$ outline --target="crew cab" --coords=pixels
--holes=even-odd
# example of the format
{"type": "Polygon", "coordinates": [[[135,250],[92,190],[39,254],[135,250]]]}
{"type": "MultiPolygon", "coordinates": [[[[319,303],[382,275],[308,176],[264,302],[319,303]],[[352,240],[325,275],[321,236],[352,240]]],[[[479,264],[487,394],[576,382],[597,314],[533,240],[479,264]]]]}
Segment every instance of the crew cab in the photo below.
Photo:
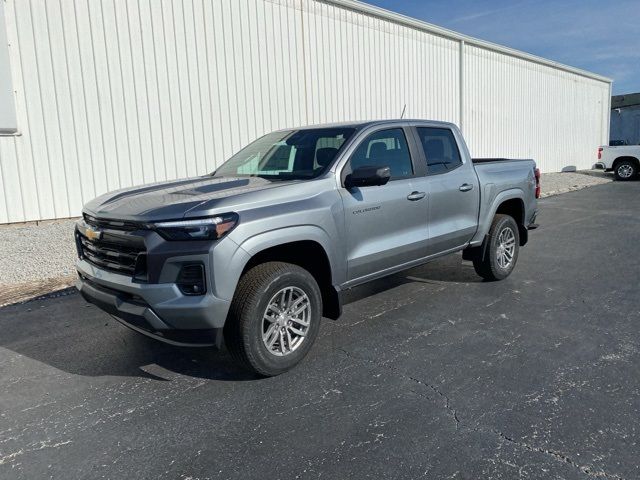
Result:
{"type": "Polygon", "coordinates": [[[616,179],[623,181],[631,180],[637,177],[640,172],[640,145],[623,145],[619,146],[599,146],[597,153],[598,162],[595,165],[596,168],[608,171],[613,171],[616,179]]]}
{"type": "Polygon", "coordinates": [[[345,290],[458,251],[473,264],[478,274],[488,281],[504,279],[515,269],[520,247],[527,243],[529,230],[536,227],[537,201],[540,192],[539,173],[533,160],[472,159],[458,127],[449,123],[419,120],[391,120],[312,126],[269,133],[242,149],[211,174],[116,191],[89,202],[76,226],[78,288],[84,297],[136,331],[175,345],[221,345],[223,338],[232,355],[250,369],[264,376],[276,375],[293,367],[307,354],[319,332],[321,316],[336,319],[341,315],[341,297],[345,290]]]}

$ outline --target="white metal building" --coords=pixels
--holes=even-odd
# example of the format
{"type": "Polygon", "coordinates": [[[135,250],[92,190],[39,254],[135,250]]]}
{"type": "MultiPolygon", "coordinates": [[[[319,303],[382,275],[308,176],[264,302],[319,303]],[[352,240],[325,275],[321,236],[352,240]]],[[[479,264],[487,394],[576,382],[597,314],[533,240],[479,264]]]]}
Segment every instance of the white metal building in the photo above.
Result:
{"type": "Polygon", "coordinates": [[[543,171],[559,171],[565,167],[590,168],[597,145],[608,143],[610,79],[479,40],[351,0],[1,0],[0,11],[0,223],[78,216],[84,202],[106,191],[138,184],[206,173],[251,140],[273,129],[333,121],[399,117],[406,103],[405,117],[452,121],[461,126],[473,156],[503,156],[535,158],[543,171]]]}

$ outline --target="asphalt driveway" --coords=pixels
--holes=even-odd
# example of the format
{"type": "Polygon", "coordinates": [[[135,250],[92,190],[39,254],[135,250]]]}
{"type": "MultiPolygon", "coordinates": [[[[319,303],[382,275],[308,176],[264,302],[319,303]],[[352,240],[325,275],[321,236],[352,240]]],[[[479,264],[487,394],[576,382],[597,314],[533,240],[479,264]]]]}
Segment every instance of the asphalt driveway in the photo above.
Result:
{"type": "Polygon", "coordinates": [[[483,283],[458,254],[353,291],[341,321],[325,320],[320,336],[308,359],[294,371],[273,379],[255,379],[235,367],[225,352],[179,349],[154,342],[126,329],[73,293],[0,309],[0,478],[169,478],[283,478],[388,478],[530,479],[640,478],[640,443],[640,182],[613,183],[542,200],[539,230],[533,232],[512,276],[503,282],[483,283]]]}

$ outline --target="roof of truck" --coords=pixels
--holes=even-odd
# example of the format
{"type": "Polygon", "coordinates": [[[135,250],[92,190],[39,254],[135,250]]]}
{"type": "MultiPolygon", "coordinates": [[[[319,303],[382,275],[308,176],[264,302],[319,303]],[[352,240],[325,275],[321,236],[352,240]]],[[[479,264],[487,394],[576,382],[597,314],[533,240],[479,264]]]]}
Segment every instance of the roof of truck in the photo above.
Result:
{"type": "Polygon", "coordinates": [[[282,130],[291,130],[295,129],[299,130],[323,128],[350,128],[348,127],[360,129],[367,126],[385,124],[392,124],[408,122],[425,123],[448,125],[453,125],[449,122],[447,122],[424,119],[383,119],[381,120],[355,121],[345,122],[339,122],[320,124],[315,124],[306,126],[291,128],[287,128],[282,130]]]}

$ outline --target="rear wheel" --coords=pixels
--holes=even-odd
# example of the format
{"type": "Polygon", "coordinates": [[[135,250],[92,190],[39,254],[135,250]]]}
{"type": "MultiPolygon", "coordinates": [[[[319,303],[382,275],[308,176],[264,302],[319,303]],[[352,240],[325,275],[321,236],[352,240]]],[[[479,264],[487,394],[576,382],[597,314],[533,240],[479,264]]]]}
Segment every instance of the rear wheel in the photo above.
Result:
{"type": "Polygon", "coordinates": [[[318,333],[321,319],[322,303],[320,290],[313,276],[307,271],[296,265],[280,262],[268,262],[252,268],[243,275],[236,290],[224,331],[226,344],[233,357],[249,369],[263,376],[274,376],[289,370],[300,362],[309,351],[318,333]]]}
{"type": "Polygon", "coordinates": [[[518,226],[512,216],[501,214],[496,214],[488,234],[480,250],[485,254],[474,259],[473,263],[476,273],[485,279],[492,281],[501,280],[507,277],[513,270],[517,261],[519,250],[519,233],[518,226]]]}
{"type": "Polygon", "coordinates": [[[614,170],[616,180],[623,181],[627,181],[632,179],[638,175],[638,164],[632,160],[622,160],[617,162],[614,170]]]}

